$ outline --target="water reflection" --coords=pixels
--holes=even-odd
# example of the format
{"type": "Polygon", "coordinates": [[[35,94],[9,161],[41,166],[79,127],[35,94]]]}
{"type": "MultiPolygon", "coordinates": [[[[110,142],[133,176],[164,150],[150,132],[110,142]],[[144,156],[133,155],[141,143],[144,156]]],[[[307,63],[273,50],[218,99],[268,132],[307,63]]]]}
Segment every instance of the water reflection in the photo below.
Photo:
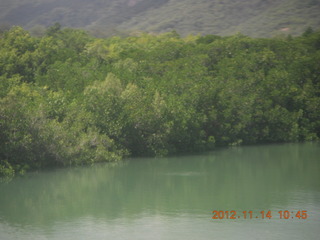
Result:
{"type": "MultiPolygon", "coordinates": [[[[200,155],[154,159],[132,159],[114,164],[101,164],[91,167],[66,169],[54,171],[28,174],[27,176],[15,179],[9,183],[0,185],[0,228],[9,230],[9,226],[19,229],[34,227],[48,231],[58,228],[63,232],[63,226],[71,227],[82,229],[94,224],[95,228],[107,229],[114,228],[127,231],[127,226],[135,226],[140,220],[149,218],[151,226],[160,232],[168,230],[168,224],[175,219],[184,220],[184,228],[189,220],[190,224],[197,224],[196,219],[201,219],[202,225],[211,224],[211,210],[252,210],[258,212],[269,209],[291,210],[302,209],[313,211],[318,210],[320,202],[320,163],[318,157],[320,153],[319,144],[286,144],[281,145],[252,146],[223,149],[200,155]]],[[[62,236],[55,236],[48,234],[54,239],[62,236]]],[[[173,226],[179,226],[174,220],[173,226]]]]}

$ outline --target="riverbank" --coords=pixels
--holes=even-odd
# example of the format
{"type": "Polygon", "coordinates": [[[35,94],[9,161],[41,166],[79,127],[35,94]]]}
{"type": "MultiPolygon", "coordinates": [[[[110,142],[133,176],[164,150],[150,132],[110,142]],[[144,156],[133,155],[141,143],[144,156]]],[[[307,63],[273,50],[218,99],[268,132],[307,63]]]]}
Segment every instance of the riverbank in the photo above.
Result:
{"type": "Polygon", "coordinates": [[[0,34],[0,174],[8,176],[33,169],[91,164],[96,162],[117,161],[126,156],[165,156],[179,153],[208,151],[218,146],[280,142],[317,141],[320,135],[320,102],[319,91],[320,32],[313,32],[310,28],[302,36],[265,39],[255,39],[239,34],[233,36],[221,37],[212,35],[180,37],[176,32],[154,35],[142,33],[138,36],[114,37],[103,39],[94,38],[81,30],[62,28],[55,24],[41,37],[33,37],[20,27],[14,27],[8,31],[0,34]]]}

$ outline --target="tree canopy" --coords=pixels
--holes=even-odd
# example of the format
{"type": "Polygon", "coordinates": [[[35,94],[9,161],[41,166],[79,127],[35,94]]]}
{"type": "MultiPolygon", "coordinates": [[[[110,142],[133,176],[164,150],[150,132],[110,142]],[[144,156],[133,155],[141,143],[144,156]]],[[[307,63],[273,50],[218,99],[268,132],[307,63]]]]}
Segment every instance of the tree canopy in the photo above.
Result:
{"type": "Polygon", "coordinates": [[[302,36],[254,39],[240,34],[222,38],[214,35],[180,37],[175,31],[158,35],[142,33],[138,35],[126,37],[94,38],[83,31],[55,26],[48,28],[44,37],[33,37],[23,28],[16,26],[0,34],[0,175],[11,175],[31,169],[59,166],[89,164],[95,162],[120,160],[124,156],[162,155],[198,151],[211,150],[218,146],[246,144],[319,140],[320,133],[320,32],[308,29],[302,36]]]}

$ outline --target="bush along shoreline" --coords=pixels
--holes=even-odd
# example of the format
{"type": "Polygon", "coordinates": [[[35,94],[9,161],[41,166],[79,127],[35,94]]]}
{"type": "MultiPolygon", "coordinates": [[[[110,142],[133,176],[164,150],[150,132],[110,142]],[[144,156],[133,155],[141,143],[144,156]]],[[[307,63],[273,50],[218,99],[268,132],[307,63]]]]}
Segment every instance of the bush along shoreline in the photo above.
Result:
{"type": "Polygon", "coordinates": [[[8,176],[34,169],[90,164],[97,162],[117,161],[127,156],[162,156],[170,154],[211,150],[216,146],[223,146],[245,144],[308,141],[318,141],[320,133],[320,32],[309,29],[300,37],[252,38],[240,34],[224,37],[212,35],[180,37],[175,31],[158,35],[144,33],[134,36],[125,37],[95,38],[78,29],[62,28],[57,24],[47,29],[43,37],[34,37],[21,27],[16,26],[0,34],[0,176],[8,176]]]}

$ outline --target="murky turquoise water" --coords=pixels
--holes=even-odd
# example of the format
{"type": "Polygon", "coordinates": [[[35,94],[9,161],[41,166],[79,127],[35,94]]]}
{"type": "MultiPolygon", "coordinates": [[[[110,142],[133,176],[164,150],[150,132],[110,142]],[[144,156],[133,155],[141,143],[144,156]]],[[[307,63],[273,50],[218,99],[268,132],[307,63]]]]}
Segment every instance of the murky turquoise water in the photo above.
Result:
{"type": "Polygon", "coordinates": [[[181,239],[185,240],[220,239],[320,239],[320,144],[308,144],[293,144],[250,146],[218,149],[215,151],[199,155],[164,158],[150,158],[132,159],[114,164],[101,164],[90,167],[65,169],[28,174],[23,177],[19,177],[8,183],[0,183],[0,239],[140,239],[181,239]],[[212,219],[214,210],[236,211],[235,219],[212,219]],[[296,217],[297,211],[306,211],[308,217],[305,219],[300,218],[296,217]],[[272,218],[262,218],[261,211],[271,211],[272,218]],[[287,211],[287,219],[280,219],[279,211],[287,211]],[[247,219],[244,219],[243,211],[247,211],[247,219]],[[249,211],[253,212],[250,220],[249,211]]]}

